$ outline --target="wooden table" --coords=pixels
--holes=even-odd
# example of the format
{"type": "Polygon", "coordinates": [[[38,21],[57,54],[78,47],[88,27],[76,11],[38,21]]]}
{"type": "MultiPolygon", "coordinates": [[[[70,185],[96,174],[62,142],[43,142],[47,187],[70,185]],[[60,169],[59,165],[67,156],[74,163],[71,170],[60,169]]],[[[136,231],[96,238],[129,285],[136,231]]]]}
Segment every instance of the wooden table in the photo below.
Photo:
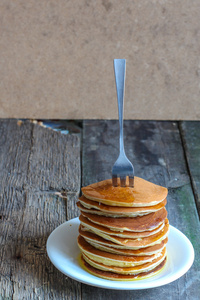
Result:
{"type": "Polygon", "coordinates": [[[191,241],[195,250],[195,260],[191,269],[179,279],[167,285],[152,289],[131,291],[108,290],[85,285],[68,278],[57,270],[48,259],[46,252],[46,242],[49,235],[57,226],[67,220],[78,216],[78,211],[75,204],[81,187],[110,177],[110,170],[118,154],[118,121],[88,121],[67,123],[74,133],[66,135],[41,126],[35,122],[11,120],[0,120],[0,228],[1,232],[0,255],[0,299],[105,299],[109,300],[114,299],[182,299],[200,299],[200,226],[199,222],[200,204],[200,122],[169,122],[147,121],[125,121],[124,127],[126,152],[128,157],[134,164],[136,175],[153,182],[167,187],[169,191],[167,208],[170,224],[182,231],[191,241]]]}

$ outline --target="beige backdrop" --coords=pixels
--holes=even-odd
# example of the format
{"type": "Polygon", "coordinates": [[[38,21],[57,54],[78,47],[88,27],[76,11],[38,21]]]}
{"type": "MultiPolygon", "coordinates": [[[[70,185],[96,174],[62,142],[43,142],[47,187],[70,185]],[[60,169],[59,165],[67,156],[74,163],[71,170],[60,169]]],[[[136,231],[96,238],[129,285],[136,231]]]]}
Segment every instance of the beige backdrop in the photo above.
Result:
{"type": "Polygon", "coordinates": [[[125,119],[200,119],[200,1],[196,0],[140,0],[136,1],[106,0],[97,1],[83,0],[24,0],[18,1],[0,0],[0,117],[81,119],[86,118],[118,118],[117,105],[113,66],[113,58],[127,58],[125,105],[125,119]]]}

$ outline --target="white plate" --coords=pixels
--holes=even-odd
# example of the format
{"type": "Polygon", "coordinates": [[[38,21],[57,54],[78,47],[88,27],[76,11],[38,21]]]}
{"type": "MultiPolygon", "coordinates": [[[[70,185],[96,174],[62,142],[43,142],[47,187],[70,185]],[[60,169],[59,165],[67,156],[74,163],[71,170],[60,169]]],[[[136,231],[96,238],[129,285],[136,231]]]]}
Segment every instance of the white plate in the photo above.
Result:
{"type": "Polygon", "coordinates": [[[83,283],[94,286],[103,288],[121,290],[147,289],[164,285],[169,283],[177,279],[187,272],[194,260],[194,250],[192,245],[186,236],[173,226],[170,226],[169,240],[167,246],[168,259],[164,269],[158,274],[147,279],[123,282],[119,281],[114,281],[102,279],[92,275],[83,269],[80,265],[78,259],[80,252],[77,244],[77,240],[79,223],[79,219],[76,218],[64,223],[55,229],[50,235],[47,241],[47,252],[51,261],[59,271],[71,278],[83,283]]]}

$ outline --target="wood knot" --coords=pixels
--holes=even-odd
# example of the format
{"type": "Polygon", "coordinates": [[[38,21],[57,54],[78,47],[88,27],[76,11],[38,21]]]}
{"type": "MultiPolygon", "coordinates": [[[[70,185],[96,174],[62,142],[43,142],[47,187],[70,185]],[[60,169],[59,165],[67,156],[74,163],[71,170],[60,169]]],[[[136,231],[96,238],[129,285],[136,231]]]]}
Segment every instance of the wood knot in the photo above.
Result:
{"type": "Polygon", "coordinates": [[[22,259],[22,255],[20,254],[18,254],[14,257],[18,260],[21,260],[22,259]]]}

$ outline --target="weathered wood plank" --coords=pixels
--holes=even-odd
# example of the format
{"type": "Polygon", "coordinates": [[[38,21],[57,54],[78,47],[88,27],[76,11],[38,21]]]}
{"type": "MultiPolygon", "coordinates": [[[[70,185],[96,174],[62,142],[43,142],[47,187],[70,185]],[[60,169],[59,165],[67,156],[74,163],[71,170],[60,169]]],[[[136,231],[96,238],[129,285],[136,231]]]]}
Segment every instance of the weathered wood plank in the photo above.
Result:
{"type": "Polygon", "coordinates": [[[0,120],[0,156],[1,181],[0,186],[12,186],[16,188],[40,191],[56,191],[59,186],[59,191],[63,189],[64,191],[77,192],[80,182],[80,161],[73,158],[75,157],[79,157],[80,151],[79,140],[76,135],[63,135],[50,129],[46,129],[41,126],[35,124],[28,121],[22,122],[21,125],[17,125],[17,120],[0,120]],[[5,160],[4,155],[7,155],[5,160]]]}
{"type": "Polygon", "coordinates": [[[19,127],[16,120],[0,120],[0,127],[0,229],[1,233],[0,242],[0,299],[81,299],[81,284],[67,278],[52,265],[46,254],[46,242],[49,235],[57,226],[73,216],[74,201],[79,191],[80,183],[80,146],[79,139],[73,135],[64,135],[28,122],[24,122],[19,127]],[[63,191],[69,201],[59,196],[63,191]]]}
{"type": "Polygon", "coordinates": [[[200,218],[200,122],[198,121],[186,121],[184,122],[180,122],[180,126],[182,138],[185,150],[186,157],[190,174],[194,193],[198,212],[200,218]]]}
{"type": "MultiPolygon", "coordinates": [[[[85,285],[82,288],[82,299],[116,299],[149,299],[199,299],[200,289],[200,244],[199,237],[200,227],[193,194],[188,173],[178,127],[177,123],[172,122],[130,121],[125,121],[124,127],[125,139],[125,146],[127,155],[134,165],[136,175],[158,184],[166,186],[169,190],[167,209],[168,209],[170,223],[187,235],[193,244],[196,252],[196,258],[192,267],[186,274],[176,281],[160,288],[138,291],[117,291],[98,289],[85,285]]],[[[87,185],[93,182],[105,179],[111,177],[111,168],[118,155],[118,121],[84,121],[83,126],[83,130],[82,185],[87,185]]]]}

